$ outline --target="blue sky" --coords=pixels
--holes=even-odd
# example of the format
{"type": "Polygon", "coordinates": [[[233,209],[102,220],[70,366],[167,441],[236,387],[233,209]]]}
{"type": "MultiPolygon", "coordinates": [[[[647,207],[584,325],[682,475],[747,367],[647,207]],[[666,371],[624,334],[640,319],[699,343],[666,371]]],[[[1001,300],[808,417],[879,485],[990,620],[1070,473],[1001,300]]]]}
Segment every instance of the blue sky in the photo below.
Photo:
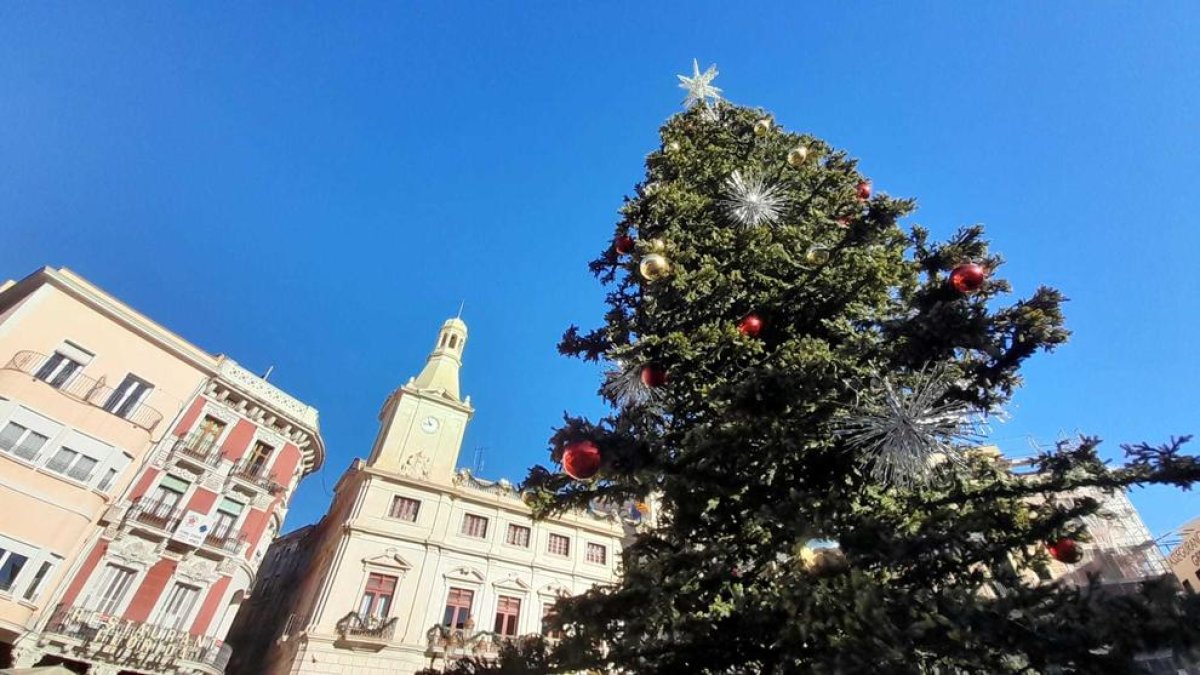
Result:
{"type": "MultiPolygon", "coordinates": [[[[320,517],[334,482],[354,457],[367,454],[385,394],[419,370],[441,323],[464,301],[471,332],[462,383],[478,408],[464,447],[464,463],[483,447],[486,475],[522,478],[528,465],[545,458],[545,441],[564,410],[599,414],[594,368],[556,355],[555,344],[566,325],[599,323],[602,294],[585,264],[608,243],[621,198],[641,176],[643,155],[657,145],[657,126],[680,106],[675,74],[686,72],[693,57],[720,66],[719,84],[733,101],[767,107],[790,129],[814,133],[858,156],[877,189],[920,200],[915,220],[944,236],[963,223],[984,222],[1019,294],[1046,283],[1064,290],[1073,341],[1054,355],[1036,357],[996,439],[1012,455],[1076,430],[1101,435],[1110,454],[1127,442],[1198,431],[1197,291],[1195,194],[1200,175],[1200,6],[1194,3],[839,3],[832,9],[793,3],[549,3],[12,3],[0,3],[0,277],[20,277],[43,264],[70,266],[209,351],[226,352],[255,371],[275,365],[272,381],[319,407],[330,454],[325,471],[305,481],[294,503],[289,529],[320,517]]],[[[1197,494],[1155,489],[1134,494],[1154,532],[1161,533],[1200,513],[1197,494]]]]}

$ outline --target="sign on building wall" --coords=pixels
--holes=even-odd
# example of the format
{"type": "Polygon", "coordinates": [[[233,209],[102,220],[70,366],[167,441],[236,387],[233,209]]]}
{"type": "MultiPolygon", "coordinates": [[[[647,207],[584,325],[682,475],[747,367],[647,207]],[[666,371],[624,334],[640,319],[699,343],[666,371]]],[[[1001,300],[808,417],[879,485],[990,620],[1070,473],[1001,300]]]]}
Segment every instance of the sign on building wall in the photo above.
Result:
{"type": "Polygon", "coordinates": [[[213,515],[188,510],[182,519],[171,538],[190,546],[200,546],[211,530],[213,515]]]}

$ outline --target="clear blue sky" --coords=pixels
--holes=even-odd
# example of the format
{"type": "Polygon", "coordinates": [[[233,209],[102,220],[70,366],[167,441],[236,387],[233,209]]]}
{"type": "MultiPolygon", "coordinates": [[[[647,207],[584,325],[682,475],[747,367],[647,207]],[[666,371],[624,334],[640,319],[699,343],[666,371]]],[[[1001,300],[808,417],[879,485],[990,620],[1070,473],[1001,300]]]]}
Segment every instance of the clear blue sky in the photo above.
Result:
{"type": "MultiPolygon", "coordinates": [[[[1200,6],[1195,3],[838,3],[834,10],[790,2],[693,2],[673,7],[626,3],[119,3],[0,3],[0,277],[19,277],[44,264],[70,266],[209,351],[225,352],[259,373],[274,364],[272,381],[319,407],[330,456],[325,471],[304,482],[287,527],[318,519],[337,478],[353,458],[368,452],[385,394],[419,370],[441,322],[464,300],[471,333],[462,380],[477,408],[462,458],[486,447],[486,475],[522,478],[528,465],[545,458],[545,441],[564,409],[598,414],[595,369],[556,355],[555,343],[568,323],[598,324],[603,294],[584,266],[608,241],[622,197],[638,179],[660,123],[680,107],[675,74],[688,71],[693,57],[721,67],[717,82],[735,102],[765,106],[787,127],[816,134],[858,156],[878,189],[919,199],[918,221],[944,236],[963,223],[984,222],[1019,294],[1048,283],[1065,291],[1072,343],[1026,368],[1027,384],[995,436],[1009,453],[1026,454],[1029,436],[1046,441],[1077,430],[1100,435],[1114,454],[1118,443],[1200,431],[1197,348],[1197,187],[1200,181],[1200,6]]],[[[1197,494],[1163,490],[1134,494],[1153,530],[1160,533],[1200,513],[1197,494]]]]}

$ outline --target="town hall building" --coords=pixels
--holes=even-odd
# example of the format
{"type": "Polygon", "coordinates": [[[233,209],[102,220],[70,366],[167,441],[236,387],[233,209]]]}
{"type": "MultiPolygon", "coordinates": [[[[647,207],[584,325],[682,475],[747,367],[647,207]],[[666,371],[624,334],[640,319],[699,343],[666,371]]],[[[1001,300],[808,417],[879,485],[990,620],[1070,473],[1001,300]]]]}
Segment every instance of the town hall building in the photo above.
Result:
{"type": "Polygon", "coordinates": [[[460,395],[459,372],[467,339],[467,325],[458,317],[445,322],[422,372],[388,396],[381,411],[379,432],[367,460],[356,459],[337,483],[332,505],[321,521],[278,539],[265,558],[257,583],[229,635],[234,654],[227,673],[413,673],[427,667],[439,668],[458,657],[495,655],[505,640],[543,631],[542,618],[559,595],[575,595],[618,578],[622,539],[639,515],[599,507],[534,523],[518,489],[506,480],[488,481],[456,468],[466,427],[474,412],[469,399],[460,395]]]}

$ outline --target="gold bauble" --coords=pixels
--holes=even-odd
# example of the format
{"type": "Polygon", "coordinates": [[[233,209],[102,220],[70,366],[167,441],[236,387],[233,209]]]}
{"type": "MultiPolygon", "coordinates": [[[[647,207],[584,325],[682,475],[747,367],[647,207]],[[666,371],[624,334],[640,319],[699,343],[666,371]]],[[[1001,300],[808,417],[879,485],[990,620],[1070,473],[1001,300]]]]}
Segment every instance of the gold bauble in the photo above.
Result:
{"type": "Polygon", "coordinates": [[[772,125],[770,119],[760,119],[755,123],[753,128],[755,135],[761,137],[766,135],[771,131],[772,125]]]}
{"type": "Polygon", "coordinates": [[[805,261],[810,264],[817,265],[825,264],[830,258],[830,252],[827,248],[820,246],[813,246],[808,249],[805,254],[805,261]]]}
{"type": "Polygon", "coordinates": [[[812,548],[805,546],[797,556],[802,567],[810,573],[820,576],[825,576],[845,571],[849,565],[845,554],[838,548],[812,548]]]}
{"type": "Polygon", "coordinates": [[[651,253],[643,258],[639,265],[639,270],[642,277],[648,281],[655,281],[660,280],[668,276],[671,271],[671,265],[665,256],[658,253],[651,253]]]}
{"type": "Polygon", "coordinates": [[[806,162],[808,155],[808,149],[804,146],[799,146],[787,152],[787,160],[790,165],[797,168],[802,166],[806,162]]]}

